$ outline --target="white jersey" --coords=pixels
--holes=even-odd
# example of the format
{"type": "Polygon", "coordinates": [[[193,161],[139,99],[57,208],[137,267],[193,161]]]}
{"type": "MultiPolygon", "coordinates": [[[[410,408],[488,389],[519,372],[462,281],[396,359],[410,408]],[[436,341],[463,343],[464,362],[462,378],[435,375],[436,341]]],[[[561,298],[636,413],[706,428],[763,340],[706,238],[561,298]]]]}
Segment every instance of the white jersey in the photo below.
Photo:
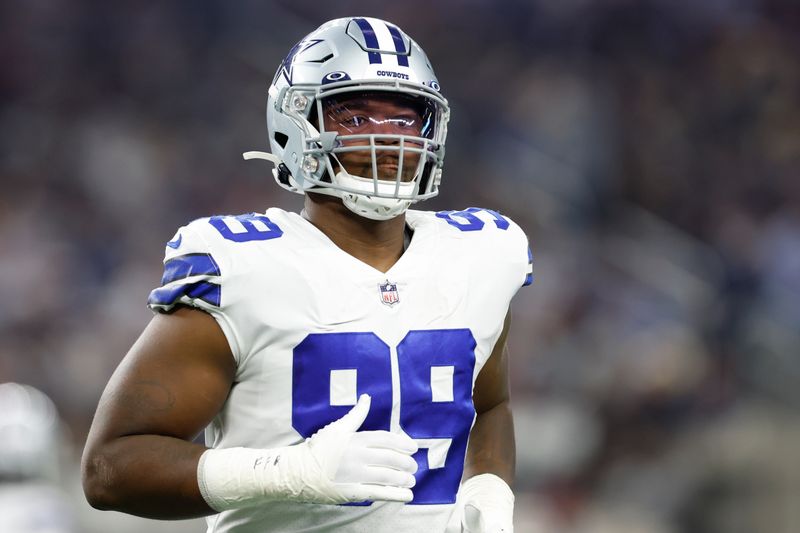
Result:
{"type": "Polygon", "coordinates": [[[510,301],[519,287],[532,282],[532,261],[526,237],[517,225],[494,211],[475,208],[437,213],[410,210],[405,217],[414,234],[404,255],[385,274],[345,253],[302,216],[272,207],[267,213],[203,218],[183,227],[167,245],[162,286],[151,293],[148,305],[155,310],[168,310],[177,304],[193,305],[213,315],[227,338],[237,364],[234,384],[224,407],[205,432],[207,445],[216,448],[242,447],[271,448],[296,444],[349,411],[361,393],[372,395],[371,411],[361,429],[405,432],[419,444],[417,482],[411,504],[379,502],[338,506],[284,502],[225,512],[208,519],[208,532],[262,533],[267,532],[443,532],[461,479],[469,433],[475,417],[471,394],[475,379],[498,340],[510,301]]]}

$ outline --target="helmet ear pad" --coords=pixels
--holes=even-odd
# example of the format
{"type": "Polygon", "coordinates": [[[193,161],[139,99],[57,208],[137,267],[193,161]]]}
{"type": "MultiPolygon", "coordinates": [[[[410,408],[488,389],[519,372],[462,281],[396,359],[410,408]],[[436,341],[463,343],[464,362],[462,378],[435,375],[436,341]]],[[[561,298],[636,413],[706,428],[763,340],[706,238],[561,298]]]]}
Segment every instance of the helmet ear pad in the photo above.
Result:
{"type": "MultiPolygon", "coordinates": [[[[307,119],[310,124],[319,131],[322,131],[320,124],[318,106],[316,100],[310,103],[311,108],[307,119]]],[[[326,168],[320,177],[320,181],[327,183],[331,183],[332,181],[330,174],[327,168],[326,168]]],[[[334,158],[330,158],[330,163],[334,168],[334,172],[338,171],[338,163],[334,158]]]]}
{"type": "MultiPolygon", "coordinates": [[[[276,172],[276,179],[280,185],[288,188],[293,186],[289,178],[294,178],[292,172],[285,162],[278,165],[276,172]]],[[[307,120],[313,127],[319,130],[318,112],[316,103],[312,102],[309,116],[307,120]]],[[[290,137],[277,131],[274,136],[275,140],[285,148],[290,137]]],[[[331,178],[327,169],[325,169],[319,179],[323,182],[330,183],[331,178]]],[[[339,166],[336,160],[332,160],[331,163],[334,167],[334,171],[337,171],[339,166]]],[[[312,189],[318,186],[312,185],[308,189],[312,189]]]]}

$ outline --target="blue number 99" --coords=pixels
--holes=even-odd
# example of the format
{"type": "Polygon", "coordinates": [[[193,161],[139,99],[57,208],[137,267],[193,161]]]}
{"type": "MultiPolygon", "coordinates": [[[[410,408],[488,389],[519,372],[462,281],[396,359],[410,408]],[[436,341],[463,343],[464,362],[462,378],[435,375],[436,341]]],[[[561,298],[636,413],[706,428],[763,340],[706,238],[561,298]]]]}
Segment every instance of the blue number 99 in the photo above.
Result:
{"type": "MultiPolygon", "coordinates": [[[[475,340],[468,328],[444,330],[419,330],[409,332],[397,347],[400,399],[399,413],[401,428],[421,446],[415,457],[419,466],[412,504],[454,503],[463,469],[468,437],[475,414],[472,399],[472,379],[475,361],[475,340]]],[[[294,349],[293,368],[292,426],[304,437],[308,437],[322,427],[346,414],[360,394],[367,393],[373,397],[371,409],[362,430],[389,429],[392,404],[391,352],[389,347],[372,332],[310,334],[294,349]],[[350,383],[349,392],[343,397],[335,391],[343,382],[350,383]]]]}

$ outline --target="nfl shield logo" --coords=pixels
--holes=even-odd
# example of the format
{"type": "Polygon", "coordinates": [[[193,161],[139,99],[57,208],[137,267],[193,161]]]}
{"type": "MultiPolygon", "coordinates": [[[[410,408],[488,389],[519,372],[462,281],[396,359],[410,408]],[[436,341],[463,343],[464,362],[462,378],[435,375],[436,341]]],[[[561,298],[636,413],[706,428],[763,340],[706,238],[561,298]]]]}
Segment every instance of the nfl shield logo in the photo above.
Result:
{"type": "Polygon", "coordinates": [[[385,304],[391,306],[399,302],[399,294],[397,288],[397,284],[388,281],[388,278],[385,283],[380,283],[379,285],[381,296],[381,301],[385,304]]]}

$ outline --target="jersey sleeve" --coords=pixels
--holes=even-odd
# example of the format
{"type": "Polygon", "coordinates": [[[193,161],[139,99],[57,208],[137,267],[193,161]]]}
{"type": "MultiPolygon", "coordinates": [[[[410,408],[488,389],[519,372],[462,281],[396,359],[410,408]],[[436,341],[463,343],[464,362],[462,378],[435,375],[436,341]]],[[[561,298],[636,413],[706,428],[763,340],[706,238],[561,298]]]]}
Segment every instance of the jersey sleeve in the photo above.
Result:
{"type": "Polygon", "coordinates": [[[533,257],[526,234],[514,221],[494,210],[477,207],[470,207],[460,211],[439,211],[435,216],[448,224],[451,232],[455,230],[466,239],[470,240],[475,263],[486,265],[488,275],[493,279],[497,276],[507,281],[506,285],[515,293],[519,288],[533,284],[533,257]]]}
{"type": "Polygon", "coordinates": [[[152,310],[160,312],[170,311],[175,305],[182,304],[203,309],[208,311],[219,308],[221,304],[221,292],[222,270],[203,239],[189,224],[179,229],[171,241],[166,244],[163,273],[159,287],[152,290],[148,298],[148,305],[152,310]]]}
{"type": "MultiPolygon", "coordinates": [[[[527,237],[524,233],[522,229],[518,227],[518,230],[522,237],[522,241],[524,242],[524,247],[527,251],[526,255],[527,259],[527,262],[524,267],[524,280],[522,284],[522,288],[528,286],[532,284],[534,280],[533,267],[533,256],[529,241],[527,237]]],[[[522,248],[521,246],[520,252],[522,248]]]]}
{"type": "Polygon", "coordinates": [[[527,236],[518,224],[509,218],[504,217],[508,223],[508,227],[505,233],[505,239],[499,239],[497,252],[502,255],[497,259],[500,259],[502,263],[507,264],[512,274],[514,281],[515,291],[522,287],[528,286],[532,284],[534,279],[533,270],[533,257],[527,236]]]}
{"type": "Polygon", "coordinates": [[[224,262],[224,250],[213,250],[202,230],[208,225],[208,219],[199,219],[179,229],[171,240],[166,243],[162,277],[159,286],[150,292],[147,303],[148,307],[155,312],[168,312],[178,305],[184,305],[205,311],[216,319],[227,339],[235,358],[239,359],[239,336],[224,303],[223,293],[226,283],[230,284],[231,275],[229,265],[224,262]]]}

